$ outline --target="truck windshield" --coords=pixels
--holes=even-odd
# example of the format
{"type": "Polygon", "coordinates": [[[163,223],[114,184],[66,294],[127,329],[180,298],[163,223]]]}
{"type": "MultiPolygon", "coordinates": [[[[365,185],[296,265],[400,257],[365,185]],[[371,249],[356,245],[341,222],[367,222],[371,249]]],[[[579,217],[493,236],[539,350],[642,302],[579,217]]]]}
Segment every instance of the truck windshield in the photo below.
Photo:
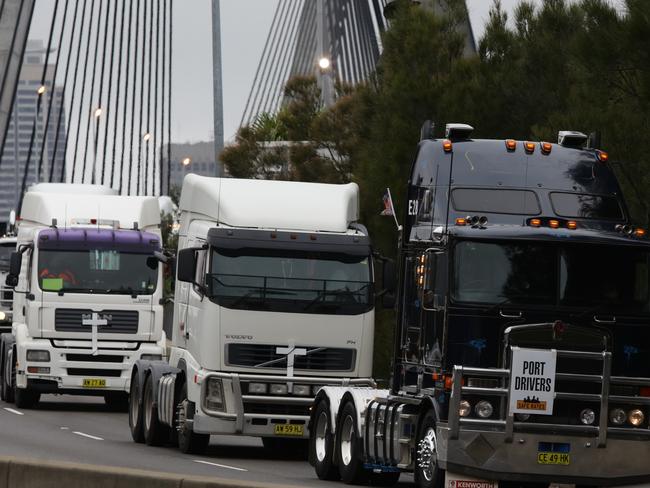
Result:
{"type": "Polygon", "coordinates": [[[153,294],[156,288],[158,271],[158,260],[151,254],[128,252],[112,249],[59,250],[47,249],[40,249],[38,260],[38,276],[40,288],[44,291],[86,293],[137,294],[153,294]]]}
{"type": "Polygon", "coordinates": [[[8,271],[11,253],[16,250],[16,242],[7,242],[5,243],[0,243],[0,271],[8,271]]]}
{"type": "Polygon", "coordinates": [[[241,254],[224,250],[213,250],[208,275],[208,293],[211,299],[228,308],[285,312],[353,315],[367,312],[372,308],[373,298],[368,257],[352,256],[342,254],[293,252],[289,254],[265,250],[263,254],[252,252],[241,254]]]}
{"type": "Polygon", "coordinates": [[[454,299],[459,302],[482,303],[506,303],[574,307],[593,307],[624,310],[631,313],[650,313],[649,272],[650,256],[648,250],[623,247],[596,245],[560,245],[537,243],[493,243],[466,241],[457,244],[455,248],[454,299]]]}

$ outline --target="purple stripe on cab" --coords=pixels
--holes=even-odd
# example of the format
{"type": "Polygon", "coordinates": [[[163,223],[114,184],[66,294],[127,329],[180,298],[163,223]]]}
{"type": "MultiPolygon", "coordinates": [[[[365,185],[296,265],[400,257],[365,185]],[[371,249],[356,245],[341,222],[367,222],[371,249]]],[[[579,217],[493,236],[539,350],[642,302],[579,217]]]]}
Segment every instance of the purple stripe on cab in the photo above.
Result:
{"type": "Polygon", "coordinates": [[[111,249],[126,252],[149,254],[160,250],[160,238],[153,233],[130,230],[97,229],[85,228],[63,229],[49,228],[41,231],[38,237],[38,245],[39,249],[58,250],[79,250],[102,249],[111,249]]]}

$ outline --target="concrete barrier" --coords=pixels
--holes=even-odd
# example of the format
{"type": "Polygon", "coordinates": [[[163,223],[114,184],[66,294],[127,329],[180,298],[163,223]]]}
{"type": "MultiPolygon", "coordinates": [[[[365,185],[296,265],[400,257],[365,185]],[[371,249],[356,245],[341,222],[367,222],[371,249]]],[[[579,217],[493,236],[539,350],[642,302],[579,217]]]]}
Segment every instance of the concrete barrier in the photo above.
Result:
{"type": "Polygon", "coordinates": [[[287,486],[266,483],[202,477],[154,472],[128,468],[99,466],[53,461],[45,461],[32,459],[28,460],[11,457],[0,457],[0,488],[281,488],[287,486]]]}

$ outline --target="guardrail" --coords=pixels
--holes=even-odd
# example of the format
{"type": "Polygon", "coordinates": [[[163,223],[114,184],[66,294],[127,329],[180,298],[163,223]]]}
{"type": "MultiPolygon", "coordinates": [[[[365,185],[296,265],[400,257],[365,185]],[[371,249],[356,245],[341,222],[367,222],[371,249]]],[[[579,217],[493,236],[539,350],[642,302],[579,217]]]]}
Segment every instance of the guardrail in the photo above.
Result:
{"type": "Polygon", "coordinates": [[[32,459],[28,460],[11,457],[0,457],[0,486],[15,488],[59,488],[82,487],[105,488],[263,488],[282,488],[286,485],[203,477],[152,472],[128,468],[99,466],[32,459]]]}

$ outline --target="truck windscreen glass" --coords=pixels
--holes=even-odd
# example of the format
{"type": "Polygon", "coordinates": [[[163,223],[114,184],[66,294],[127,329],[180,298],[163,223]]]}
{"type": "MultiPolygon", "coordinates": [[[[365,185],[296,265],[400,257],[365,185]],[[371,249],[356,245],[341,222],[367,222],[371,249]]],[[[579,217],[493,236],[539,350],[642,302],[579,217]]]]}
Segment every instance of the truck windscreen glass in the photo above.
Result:
{"type": "Polygon", "coordinates": [[[304,313],[335,314],[357,314],[366,312],[372,308],[374,298],[368,257],[326,253],[299,253],[283,254],[279,252],[250,253],[245,254],[235,253],[224,250],[213,250],[207,279],[208,295],[215,301],[226,308],[304,313]]]}
{"type": "Polygon", "coordinates": [[[533,191],[525,190],[481,189],[475,188],[457,188],[452,191],[452,202],[455,210],[463,212],[474,212],[503,214],[526,215],[539,215],[541,211],[537,196],[533,191]]]}
{"type": "Polygon", "coordinates": [[[558,216],[570,218],[600,219],[611,220],[619,220],[623,219],[622,209],[617,198],[613,196],[608,196],[588,194],[581,194],[558,192],[550,192],[550,198],[554,211],[558,216]]]}
{"type": "Polygon", "coordinates": [[[152,294],[156,290],[158,271],[158,261],[154,256],[140,253],[126,252],[114,249],[60,250],[40,249],[38,256],[38,275],[40,288],[44,291],[86,293],[133,294],[152,294]]]}
{"type": "Polygon", "coordinates": [[[572,307],[601,307],[605,309],[625,308],[628,312],[645,313],[650,312],[650,283],[649,271],[650,255],[646,250],[595,245],[559,245],[532,243],[490,243],[464,241],[455,246],[454,289],[454,300],[460,302],[496,304],[500,303],[561,306],[572,307]]]}
{"type": "Polygon", "coordinates": [[[16,250],[16,242],[4,245],[0,245],[0,271],[5,271],[9,269],[9,264],[11,253],[16,250]]]}

